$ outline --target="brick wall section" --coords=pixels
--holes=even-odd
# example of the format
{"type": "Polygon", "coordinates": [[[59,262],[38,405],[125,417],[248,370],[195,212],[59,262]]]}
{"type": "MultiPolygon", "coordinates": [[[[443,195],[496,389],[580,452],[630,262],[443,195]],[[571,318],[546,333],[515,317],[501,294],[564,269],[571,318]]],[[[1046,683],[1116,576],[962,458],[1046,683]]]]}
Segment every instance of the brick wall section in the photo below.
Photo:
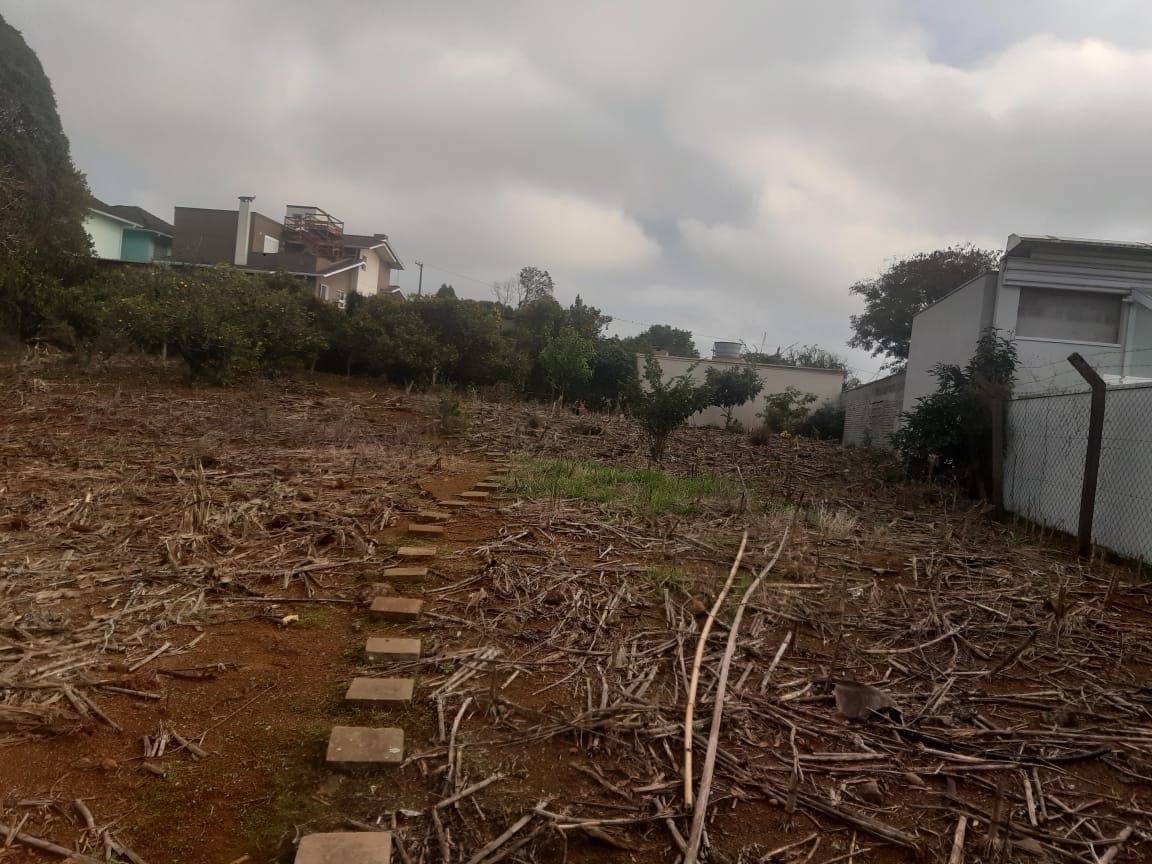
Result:
{"type": "Polygon", "coordinates": [[[845,392],[840,396],[845,412],[844,444],[852,446],[873,446],[888,449],[888,438],[897,427],[902,410],[906,374],[903,371],[845,392]]]}

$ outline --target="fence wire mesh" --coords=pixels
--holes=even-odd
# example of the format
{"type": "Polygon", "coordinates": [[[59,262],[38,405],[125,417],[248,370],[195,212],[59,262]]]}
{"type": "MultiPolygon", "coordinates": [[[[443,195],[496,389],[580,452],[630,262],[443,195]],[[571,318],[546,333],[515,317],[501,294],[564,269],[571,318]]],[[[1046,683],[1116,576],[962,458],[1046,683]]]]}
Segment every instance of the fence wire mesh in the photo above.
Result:
{"type": "MultiPolygon", "coordinates": [[[[1006,416],[1006,450],[1004,466],[1004,501],[1006,509],[1033,521],[1072,534],[1077,532],[1090,411],[1090,393],[1077,392],[1022,397],[1008,402],[1006,416]]],[[[1110,387],[1107,395],[1093,531],[1094,542],[1121,554],[1152,561],[1152,385],[1110,387]]]]}

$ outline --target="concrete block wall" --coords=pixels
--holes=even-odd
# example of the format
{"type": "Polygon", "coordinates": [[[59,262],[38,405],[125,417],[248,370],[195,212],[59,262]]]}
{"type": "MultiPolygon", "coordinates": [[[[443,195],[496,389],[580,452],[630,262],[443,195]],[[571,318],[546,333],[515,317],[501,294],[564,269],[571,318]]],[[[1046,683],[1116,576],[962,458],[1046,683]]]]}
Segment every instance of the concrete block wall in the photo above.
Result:
{"type": "Polygon", "coordinates": [[[888,449],[889,437],[898,427],[903,406],[906,373],[902,371],[887,377],[844,392],[841,396],[841,403],[845,410],[844,444],[852,446],[872,446],[888,449]]]}

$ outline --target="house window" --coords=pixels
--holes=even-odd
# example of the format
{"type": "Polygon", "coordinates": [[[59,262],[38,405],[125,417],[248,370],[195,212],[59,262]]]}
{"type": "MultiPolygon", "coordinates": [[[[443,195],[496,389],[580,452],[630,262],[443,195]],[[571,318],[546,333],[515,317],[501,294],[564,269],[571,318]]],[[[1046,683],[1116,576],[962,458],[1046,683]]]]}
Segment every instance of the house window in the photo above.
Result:
{"type": "Polygon", "coordinates": [[[346,292],[342,290],[337,291],[336,300],[336,304],[340,309],[344,309],[346,306],[346,292]]]}
{"type": "Polygon", "coordinates": [[[318,295],[320,299],[324,300],[328,300],[329,293],[329,289],[327,283],[320,283],[318,289],[318,295]]]}
{"type": "Polygon", "coordinates": [[[1016,336],[1064,340],[1076,342],[1119,344],[1122,301],[1120,295],[1115,294],[1044,288],[1021,287],[1016,332],[1016,336]]]}

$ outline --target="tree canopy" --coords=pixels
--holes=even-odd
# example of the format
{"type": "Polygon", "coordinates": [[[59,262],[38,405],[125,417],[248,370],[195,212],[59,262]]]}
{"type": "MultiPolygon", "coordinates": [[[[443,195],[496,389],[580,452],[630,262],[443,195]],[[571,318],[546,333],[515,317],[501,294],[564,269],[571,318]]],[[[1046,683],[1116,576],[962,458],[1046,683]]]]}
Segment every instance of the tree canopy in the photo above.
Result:
{"type": "Polygon", "coordinates": [[[722,369],[709,366],[705,371],[706,385],[710,392],[710,403],[723,409],[726,429],[732,428],[734,408],[755,398],[763,388],[763,383],[752,367],[728,366],[722,369]]]}
{"type": "Polygon", "coordinates": [[[965,282],[995,267],[1000,253],[963,244],[912,256],[894,262],[877,278],[859,281],[850,287],[850,293],[864,298],[865,307],[862,314],[850,316],[855,335],[848,341],[850,346],[870,351],[873,356],[888,355],[891,367],[902,365],[907,359],[913,317],[929,305],[965,282]]]}
{"type": "Polygon", "coordinates": [[[91,247],[82,224],[88,200],[86,181],[72,163],[68,142],[61,125],[51,85],[37,57],[20,34],[0,16],[0,303],[9,326],[27,336],[40,323],[24,314],[52,289],[52,282],[88,260],[91,247]]]}
{"type": "Polygon", "coordinates": [[[659,350],[667,351],[673,356],[696,358],[700,356],[689,331],[662,324],[651,326],[636,336],[623,340],[625,344],[637,353],[648,353],[659,350]]]}
{"type": "Polygon", "coordinates": [[[848,364],[846,358],[815,345],[802,345],[782,349],[770,354],[762,352],[746,352],[742,358],[751,363],[760,363],[824,369],[846,369],[848,364]]]}

